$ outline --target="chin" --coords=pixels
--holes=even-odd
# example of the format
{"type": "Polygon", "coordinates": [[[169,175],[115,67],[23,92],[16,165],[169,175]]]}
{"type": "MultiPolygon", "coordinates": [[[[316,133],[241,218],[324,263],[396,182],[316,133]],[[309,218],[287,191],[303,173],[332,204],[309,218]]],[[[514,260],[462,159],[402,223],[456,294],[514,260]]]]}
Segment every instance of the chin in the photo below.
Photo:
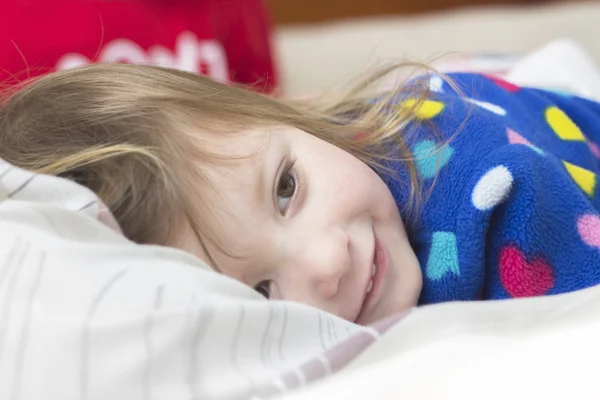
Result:
{"type": "Polygon", "coordinates": [[[417,284],[417,282],[412,286],[413,290],[408,290],[405,288],[398,289],[404,294],[401,298],[394,299],[389,306],[382,309],[381,312],[378,312],[368,318],[368,324],[371,324],[380,320],[387,318],[396,314],[403,313],[417,306],[421,290],[422,282],[420,275],[417,284]]]}
{"type": "Polygon", "coordinates": [[[406,302],[406,299],[403,304],[401,301],[400,304],[395,304],[386,309],[373,314],[366,318],[360,325],[370,325],[377,322],[397,314],[403,313],[415,307],[417,303],[417,301],[406,302]]]}

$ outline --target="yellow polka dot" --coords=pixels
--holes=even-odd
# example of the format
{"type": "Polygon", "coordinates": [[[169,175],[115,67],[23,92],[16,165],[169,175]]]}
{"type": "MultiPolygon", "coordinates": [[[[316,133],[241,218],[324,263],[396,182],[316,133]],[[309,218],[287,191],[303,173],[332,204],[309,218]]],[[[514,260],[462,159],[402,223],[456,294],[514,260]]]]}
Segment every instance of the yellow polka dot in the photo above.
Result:
{"type": "Polygon", "coordinates": [[[596,175],[592,172],[588,170],[575,165],[569,163],[563,160],[563,162],[568,172],[572,178],[579,187],[583,191],[589,196],[593,196],[596,184],[596,175]]]}
{"type": "Polygon", "coordinates": [[[579,127],[559,108],[553,106],[546,109],[545,116],[547,122],[556,134],[559,137],[563,140],[570,141],[585,141],[585,138],[579,127]]]}
{"type": "Polygon", "coordinates": [[[413,99],[409,99],[402,102],[401,107],[407,109],[413,109],[414,112],[417,118],[422,119],[429,119],[433,118],[441,113],[445,107],[445,104],[439,101],[425,100],[417,104],[417,100],[413,99]]]}

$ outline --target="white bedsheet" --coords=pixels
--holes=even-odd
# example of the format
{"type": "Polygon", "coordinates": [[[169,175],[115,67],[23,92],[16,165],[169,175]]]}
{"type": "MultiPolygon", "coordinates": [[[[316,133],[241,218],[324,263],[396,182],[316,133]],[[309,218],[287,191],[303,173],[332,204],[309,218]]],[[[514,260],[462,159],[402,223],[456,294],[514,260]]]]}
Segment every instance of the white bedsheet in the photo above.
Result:
{"type": "Polygon", "coordinates": [[[394,326],[348,367],[328,379],[320,381],[285,398],[290,399],[444,399],[448,400],[541,399],[600,399],[600,382],[597,365],[600,358],[600,286],[561,296],[479,303],[451,303],[421,308],[394,326]]]}
{"type": "Polygon", "coordinates": [[[543,46],[519,60],[508,72],[505,78],[510,81],[519,85],[565,91],[600,102],[600,70],[588,51],[579,43],[562,37],[543,46]]]}

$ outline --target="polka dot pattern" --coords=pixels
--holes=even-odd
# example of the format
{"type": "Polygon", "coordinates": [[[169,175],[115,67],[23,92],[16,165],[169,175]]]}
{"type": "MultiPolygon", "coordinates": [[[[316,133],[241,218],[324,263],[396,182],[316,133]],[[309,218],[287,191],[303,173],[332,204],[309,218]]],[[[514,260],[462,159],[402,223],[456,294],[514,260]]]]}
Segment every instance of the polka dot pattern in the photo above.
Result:
{"type": "Polygon", "coordinates": [[[577,222],[577,226],[578,232],[583,242],[592,247],[600,249],[600,216],[593,214],[587,214],[580,217],[577,222]]]}
{"type": "Polygon", "coordinates": [[[501,250],[499,264],[499,271],[501,284],[511,297],[515,298],[539,296],[546,294],[555,285],[555,279],[552,267],[542,258],[538,258],[528,261],[522,251],[517,247],[513,245],[507,245],[501,250]]]}
{"type": "Polygon", "coordinates": [[[457,240],[455,234],[451,232],[435,232],[433,235],[429,256],[426,267],[426,274],[429,279],[435,281],[440,279],[447,275],[459,276],[460,272],[458,258],[457,240]]]}
{"type": "Polygon", "coordinates": [[[363,140],[368,138],[370,134],[369,132],[360,132],[354,136],[354,139],[358,141],[363,140]]]}
{"type": "Polygon", "coordinates": [[[439,115],[445,108],[445,104],[439,101],[427,100],[417,103],[417,101],[413,99],[409,99],[401,103],[401,107],[408,109],[413,109],[415,116],[420,119],[424,120],[431,119],[439,115]]]}
{"type": "Polygon", "coordinates": [[[444,84],[444,82],[441,76],[437,75],[432,75],[430,78],[429,87],[432,92],[442,93],[444,92],[443,88],[444,84]]]}
{"type": "Polygon", "coordinates": [[[414,146],[413,151],[417,168],[421,176],[426,179],[434,178],[438,172],[440,170],[449,162],[455,150],[449,145],[439,148],[433,140],[424,140],[419,142],[414,146]]]}
{"type": "Polygon", "coordinates": [[[521,88],[519,86],[509,82],[496,76],[490,75],[486,75],[488,79],[492,80],[496,85],[500,87],[509,92],[514,93],[518,92],[521,88]]]}
{"type": "Polygon", "coordinates": [[[589,196],[593,196],[595,191],[596,185],[596,175],[590,171],[570,163],[563,161],[568,173],[579,187],[584,192],[589,196]]]}
{"type": "Polygon", "coordinates": [[[526,139],[515,131],[509,128],[507,130],[507,136],[509,144],[519,144],[527,146],[533,150],[537,153],[541,155],[545,155],[543,151],[537,147],[533,145],[526,139]]]}
{"type": "Polygon", "coordinates": [[[507,130],[507,134],[508,140],[510,144],[520,144],[524,145],[531,146],[533,145],[526,139],[515,131],[509,128],[507,130]]]}
{"type": "Polygon", "coordinates": [[[552,106],[545,110],[545,117],[548,124],[558,137],[566,141],[585,141],[585,138],[582,132],[576,124],[560,109],[558,107],[552,106]]]}
{"type": "Polygon", "coordinates": [[[407,130],[407,136],[419,175],[423,180],[435,178],[435,186],[425,182],[425,188],[433,188],[424,200],[424,211],[414,232],[415,248],[425,277],[421,300],[423,304],[448,300],[514,298],[561,293],[600,283],[600,212],[600,199],[597,192],[597,176],[600,166],[600,109],[578,99],[520,87],[497,77],[471,74],[456,74],[456,93],[440,77],[430,76],[429,87],[434,99],[418,104],[406,101],[402,107],[415,107],[416,119],[425,120],[441,117],[433,123],[414,123],[418,127],[441,127],[441,138],[451,138],[448,147],[439,147],[443,140],[430,140],[431,136],[410,136],[412,131],[407,130]]]}
{"type": "Polygon", "coordinates": [[[469,102],[476,105],[481,108],[500,116],[505,116],[508,114],[507,113],[505,109],[497,105],[488,102],[472,99],[467,99],[465,100],[469,102]]]}
{"type": "Polygon", "coordinates": [[[532,146],[528,146],[529,148],[538,154],[542,156],[546,155],[545,154],[542,150],[535,146],[531,145],[532,146]]]}
{"type": "Polygon", "coordinates": [[[591,153],[592,153],[595,158],[600,159],[600,148],[597,144],[590,141],[587,142],[587,143],[591,153]]]}
{"type": "Polygon", "coordinates": [[[485,211],[494,207],[506,199],[511,190],[513,182],[513,176],[505,166],[501,165],[490,170],[481,178],[480,178],[472,192],[472,203],[478,210],[485,211]]]}
{"type": "Polygon", "coordinates": [[[573,97],[573,93],[567,91],[563,89],[553,88],[555,89],[544,89],[548,92],[549,92],[553,93],[562,97],[568,98],[573,97]]]}

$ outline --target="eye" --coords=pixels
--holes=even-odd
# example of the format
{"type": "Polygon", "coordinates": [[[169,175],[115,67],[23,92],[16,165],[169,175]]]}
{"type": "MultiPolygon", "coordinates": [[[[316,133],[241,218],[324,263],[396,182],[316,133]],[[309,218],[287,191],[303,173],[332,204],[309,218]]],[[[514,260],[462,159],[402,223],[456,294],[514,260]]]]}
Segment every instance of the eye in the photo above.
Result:
{"type": "Polygon", "coordinates": [[[270,290],[271,282],[269,281],[263,281],[256,285],[254,289],[256,290],[256,291],[267,299],[271,298],[270,297],[270,290]]]}
{"type": "Polygon", "coordinates": [[[291,168],[286,168],[280,177],[278,182],[276,191],[277,203],[279,210],[284,215],[289,205],[290,200],[292,199],[296,191],[296,185],[297,187],[296,179],[292,172],[291,168]]]}

